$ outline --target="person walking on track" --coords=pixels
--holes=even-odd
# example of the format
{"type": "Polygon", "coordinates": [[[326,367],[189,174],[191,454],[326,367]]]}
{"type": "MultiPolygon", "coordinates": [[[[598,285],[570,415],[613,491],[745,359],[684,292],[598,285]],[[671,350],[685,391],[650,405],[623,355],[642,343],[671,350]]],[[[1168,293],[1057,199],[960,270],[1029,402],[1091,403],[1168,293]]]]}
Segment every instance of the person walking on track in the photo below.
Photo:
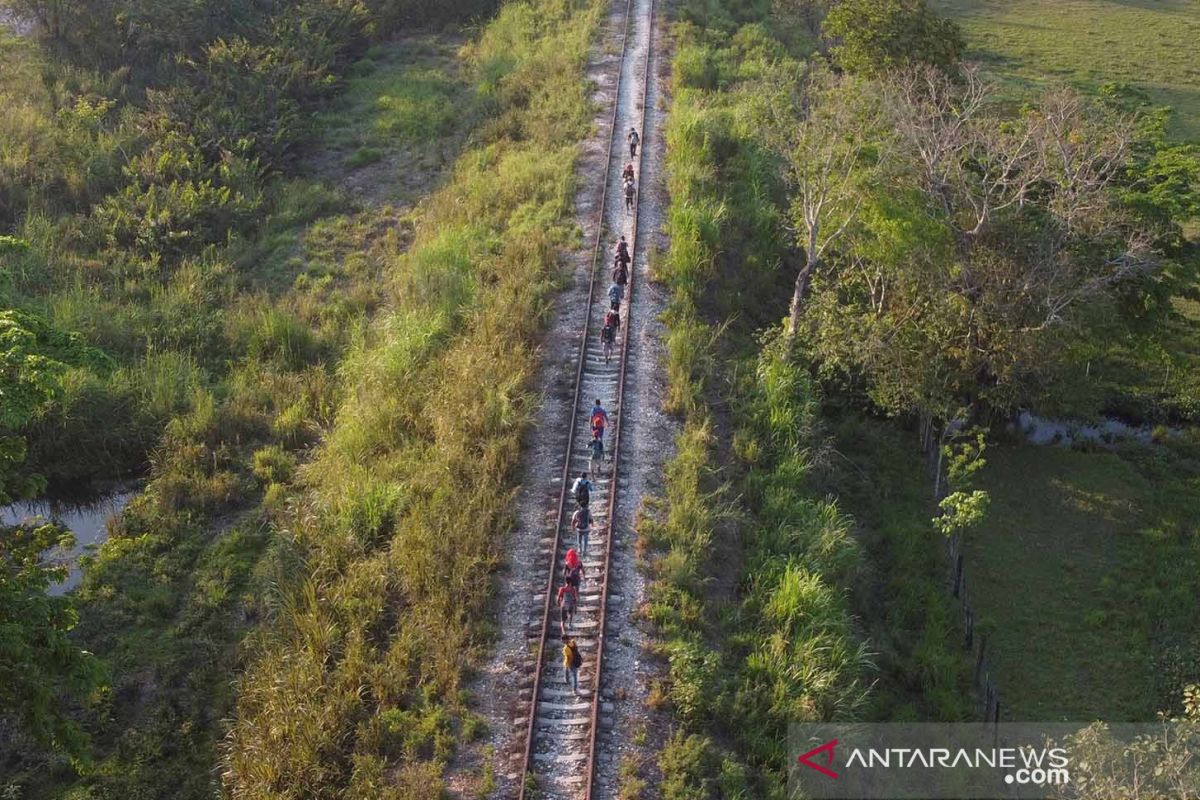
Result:
{"type": "Polygon", "coordinates": [[[577,535],[578,548],[580,555],[586,555],[588,546],[592,521],[592,517],[588,508],[585,506],[577,509],[572,517],[571,524],[577,535]]]}
{"type": "Polygon", "coordinates": [[[579,694],[578,683],[578,671],[582,663],[582,657],[573,637],[564,636],[563,656],[564,674],[565,682],[571,685],[575,694],[579,694]]]}
{"type": "Polygon", "coordinates": [[[560,624],[560,632],[565,637],[572,623],[578,600],[578,594],[577,589],[569,584],[564,583],[559,589],[557,597],[557,603],[561,613],[560,624]]]}
{"type": "Polygon", "coordinates": [[[604,447],[603,440],[598,437],[594,436],[589,445],[591,469],[594,474],[599,474],[601,466],[603,465],[604,453],[604,447]]]}
{"type": "Polygon", "coordinates": [[[625,208],[627,213],[632,213],[634,208],[636,193],[636,185],[633,178],[629,178],[624,181],[624,186],[625,208]]]}
{"type": "Polygon", "coordinates": [[[612,282],[622,287],[627,285],[629,276],[627,262],[621,261],[619,256],[614,258],[612,274],[612,282]]]}
{"type": "Polygon", "coordinates": [[[624,295],[624,287],[618,283],[613,282],[610,286],[607,292],[608,297],[610,301],[610,308],[613,310],[618,310],[624,295]]]}
{"type": "Polygon", "coordinates": [[[590,492],[592,485],[588,478],[588,472],[581,472],[580,475],[573,484],[571,491],[574,498],[577,504],[580,508],[585,508],[589,505],[590,499],[590,492]]]}
{"type": "Polygon", "coordinates": [[[615,247],[615,261],[628,265],[631,261],[631,258],[626,238],[622,235],[615,247]]]}
{"type": "Polygon", "coordinates": [[[563,577],[564,583],[573,587],[577,594],[581,588],[583,577],[584,579],[585,569],[575,548],[569,548],[566,555],[563,572],[563,577]]]}
{"type": "MultiPolygon", "coordinates": [[[[606,321],[600,332],[603,356],[606,365],[610,362],[612,351],[615,343],[616,333],[616,328],[610,324],[606,315],[606,321]]],[[[610,311],[606,314],[613,314],[614,312],[610,311]]]]}
{"type": "Polygon", "coordinates": [[[611,309],[605,313],[604,324],[606,325],[611,325],[615,330],[619,330],[621,322],[620,321],[620,316],[618,311],[611,309]]]}
{"type": "Polygon", "coordinates": [[[591,411],[590,422],[594,438],[599,438],[603,439],[604,431],[608,423],[608,416],[606,410],[602,407],[600,399],[597,398],[591,411]]]}
{"type": "Polygon", "coordinates": [[[622,174],[622,180],[633,180],[635,176],[635,171],[632,162],[629,162],[625,167],[622,174]]]}
{"type": "Polygon", "coordinates": [[[640,137],[635,128],[631,127],[627,137],[630,148],[630,155],[631,159],[637,157],[637,151],[640,141],[640,137]]]}

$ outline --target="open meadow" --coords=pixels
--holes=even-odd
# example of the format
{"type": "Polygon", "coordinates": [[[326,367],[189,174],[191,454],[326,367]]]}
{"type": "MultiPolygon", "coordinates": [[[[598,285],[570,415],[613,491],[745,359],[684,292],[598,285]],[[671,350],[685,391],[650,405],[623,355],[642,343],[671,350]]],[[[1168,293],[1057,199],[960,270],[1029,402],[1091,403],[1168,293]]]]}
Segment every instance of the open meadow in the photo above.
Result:
{"type": "Polygon", "coordinates": [[[1089,91],[1109,82],[1122,82],[1145,91],[1155,104],[1171,106],[1177,112],[1169,130],[1179,139],[1200,140],[1200,53],[1196,44],[1200,39],[1200,4],[1190,0],[932,0],[930,6],[958,22],[967,34],[967,59],[979,61],[994,75],[1002,79],[1016,97],[1058,81],[1089,91]]]}

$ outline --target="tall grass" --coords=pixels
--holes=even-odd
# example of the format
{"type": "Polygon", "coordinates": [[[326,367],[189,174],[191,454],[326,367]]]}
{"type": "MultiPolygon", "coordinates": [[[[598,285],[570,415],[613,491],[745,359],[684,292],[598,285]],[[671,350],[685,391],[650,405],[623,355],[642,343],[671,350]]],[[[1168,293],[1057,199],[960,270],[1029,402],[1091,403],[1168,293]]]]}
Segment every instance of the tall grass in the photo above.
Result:
{"type": "MultiPolygon", "coordinates": [[[[96,746],[96,768],[82,775],[50,753],[27,747],[2,759],[0,784],[33,800],[52,797],[208,799],[218,793],[219,746],[234,708],[233,679],[243,665],[235,646],[248,629],[277,617],[285,603],[272,587],[288,587],[305,566],[294,536],[312,529],[293,522],[319,505],[303,503],[302,489],[324,480],[337,503],[322,511],[344,521],[347,541],[360,552],[386,544],[411,498],[367,461],[341,485],[339,477],[313,478],[315,446],[342,415],[344,429],[356,413],[347,399],[362,385],[372,385],[373,399],[406,397],[407,381],[437,379],[427,367],[475,319],[479,295],[456,265],[450,280],[466,287],[441,315],[428,312],[442,302],[396,310],[395,320],[412,319],[415,344],[382,375],[370,363],[393,355],[389,321],[368,331],[367,319],[407,290],[399,277],[419,210],[359,206],[334,184],[342,177],[335,160],[332,172],[301,180],[266,181],[265,213],[244,236],[182,258],[140,260],[122,249],[96,253],[78,214],[64,212],[63,198],[46,190],[53,204],[32,203],[11,235],[0,235],[0,304],[28,305],[110,352],[120,367],[68,373],[62,399],[28,431],[32,467],[61,482],[138,474],[144,486],[92,560],[75,598],[80,617],[78,643],[110,663],[114,682],[108,704],[84,720],[96,746]]],[[[54,101],[36,83],[40,63],[28,46],[0,75],[0,93],[15,86],[21,69],[34,77],[27,103],[44,116],[54,101]]],[[[470,92],[457,68],[453,37],[431,38],[458,93],[470,92]]],[[[479,119],[458,117],[440,153],[453,154],[479,119]]],[[[414,198],[440,176],[435,164],[405,186],[414,198]]],[[[397,131],[389,143],[399,152],[419,152],[424,143],[397,131]]],[[[424,753],[392,726],[382,728],[384,740],[424,753]]],[[[349,116],[370,104],[369,91],[349,92],[349,116]]],[[[395,72],[406,68],[413,54],[394,43],[395,72]]],[[[415,286],[443,291],[435,269],[415,286]]],[[[435,239],[435,222],[424,225],[422,241],[435,239]]],[[[479,258],[497,256],[486,236],[479,258]]],[[[120,129],[124,113],[106,122],[120,129]]],[[[364,399],[363,408],[387,407],[364,399]]]]}
{"type": "Polygon", "coordinates": [[[851,614],[847,591],[863,561],[845,514],[814,491],[813,462],[822,448],[817,390],[802,372],[753,334],[756,328],[774,323],[783,313],[776,268],[787,253],[779,222],[783,198],[776,164],[759,139],[754,120],[775,70],[801,68],[759,24],[737,28],[728,10],[694,2],[685,6],[684,16],[708,21],[713,27],[677,26],[673,109],[666,125],[670,247],[656,267],[672,292],[667,315],[667,408],[684,419],[675,457],[668,464],[663,498],[641,528],[652,577],[648,615],[656,627],[669,672],[656,695],[672,709],[681,727],[662,752],[663,797],[783,797],[786,727],[791,722],[853,719],[863,711],[871,662],[851,614]]]}
{"type": "Polygon", "coordinates": [[[313,463],[301,470],[304,493],[286,526],[291,557],[303,567],[280,587],[272,623],[252,645],[226,750],[224,784],[236,797],[442,797],[441,772],[455,744],[475,727],[466,711],[462,677],[483,646],[479,620],[489,597],[485,575],[495,566],[511,512],[513,473],[530,404],[527,386],[534,369],[533,346],[561,250],[572,241],[573,166],[590,116],[582,74],[590,38],[605,4],[595,0],[531,0],[507,5],[465,54],[491,116],[475,148],[462,155],[447,185],[422,205],[410,250],[390,264],[391,307],[364,336],[342,369],[344,391],[335,426],[313,463]]]}

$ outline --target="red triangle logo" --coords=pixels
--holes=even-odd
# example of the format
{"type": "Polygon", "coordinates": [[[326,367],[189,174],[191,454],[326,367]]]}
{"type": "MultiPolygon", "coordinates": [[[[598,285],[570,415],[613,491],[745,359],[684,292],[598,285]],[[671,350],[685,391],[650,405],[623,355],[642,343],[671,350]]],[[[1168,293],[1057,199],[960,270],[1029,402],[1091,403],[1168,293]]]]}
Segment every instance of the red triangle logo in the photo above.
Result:
{"type": "Polygon", "coordinates": [[[827,767],[832,765],[835,753],[834,749],[838,743],[837,738],[830,741],[797,757],[798,762],[827,776],[836,779],[838,778],[838,774],[827,767]],[[826,757],[824,765],[815,762],[811,759],[821,753],[825,753],[826,757]]]}

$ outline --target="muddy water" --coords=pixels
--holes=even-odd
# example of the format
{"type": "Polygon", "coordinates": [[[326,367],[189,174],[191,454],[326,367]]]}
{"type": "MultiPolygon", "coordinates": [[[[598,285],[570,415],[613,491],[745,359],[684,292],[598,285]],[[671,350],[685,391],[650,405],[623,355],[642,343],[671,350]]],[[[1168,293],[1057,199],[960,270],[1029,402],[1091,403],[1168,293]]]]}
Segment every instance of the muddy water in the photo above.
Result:
{"type": "Polygon", "coordinates": [[[18,503],[0,509],[0,526],[45,522],[55,522],[69,529],[76,539],[75,547],[68,550],[56,548],[46,553],[46,560],[69,566],[70,572],[66,580],[51,586],[49,591],[50,595],[60,595],[76,588],[82,577],[80,557],[97,547],[108,538],[110,520],[122,511],[134,495],[134,491],[117,491],[86,502],[59,501],[47,499],[18,503]]]}

